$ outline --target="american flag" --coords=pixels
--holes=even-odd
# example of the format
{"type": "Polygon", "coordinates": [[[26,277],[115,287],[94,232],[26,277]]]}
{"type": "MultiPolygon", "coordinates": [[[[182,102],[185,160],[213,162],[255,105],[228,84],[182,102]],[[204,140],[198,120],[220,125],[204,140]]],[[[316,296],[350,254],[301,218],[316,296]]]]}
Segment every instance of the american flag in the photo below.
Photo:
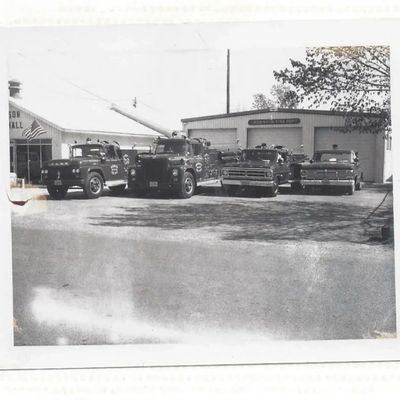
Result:
{"type": "Polygon", "coordinates": [[[41,126],[37,120],[36,119],[32,122],[31,126],[22,131],[22,135],[26,137],[28,141],[29,141],[37,137],[42,134],[46,133],[46,132],[41,126]]]}

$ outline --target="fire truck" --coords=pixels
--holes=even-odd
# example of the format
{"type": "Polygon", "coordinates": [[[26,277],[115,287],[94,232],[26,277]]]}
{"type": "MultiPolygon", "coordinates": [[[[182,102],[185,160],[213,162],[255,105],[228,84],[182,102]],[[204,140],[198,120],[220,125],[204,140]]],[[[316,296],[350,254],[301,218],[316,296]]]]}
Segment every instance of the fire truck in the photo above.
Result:
{"type": "Polygon", "coordinates": [[[59,200],[64,198],[70,188],[77,187],[82,188],[87,198],[97,198],[103,194],[103,190],[106,185],[112,193],[120,193],[125,189],[127,182],[127,172],[129,161],[129,157],[134,158],[135,150],[121,150],[118,143],[99,142],[95,143],[90,143],[78,144],[71,146],[69,159],[54,159],[45,163],[41,171],[41,177],[42,183],[46,185],[50,198],[59,200]]]}
{"type": "Polygon", "coordinates": [[[173,137],[171,138],[160,138],[156,140],[153,153],[151,154],[141,154],[136,157],[136,161],[134,165],[129,167],[128,174],[128,186],[136,195],[141,196],[149,192],[169,192],[177,195],[181,198],[190,198],[198,187],[211,185],[219,183],[220,170],[224,162],[224,158],[221,151],[210,147],[210,142],[200,139],[189,139],[185,137],[173,137]]]}
{"type": "Polygon", "coordinates": [[[201,138],[187,138],[183,132],[169,130],[137,116],[112,104],[111,109],[137,122],[158,132],[163,135],[155,140],[151,154],[139,154],[136,158],[134,164],[128,168],[128,186],[138,197],[153,192],[168,192],[176,195],[181,198],[190,198],[200,186],[219,185],[220,169],[228,161],[236,161],[240,153],[236,151],[222,151],[211,147],[211,142],[201,138]]]}

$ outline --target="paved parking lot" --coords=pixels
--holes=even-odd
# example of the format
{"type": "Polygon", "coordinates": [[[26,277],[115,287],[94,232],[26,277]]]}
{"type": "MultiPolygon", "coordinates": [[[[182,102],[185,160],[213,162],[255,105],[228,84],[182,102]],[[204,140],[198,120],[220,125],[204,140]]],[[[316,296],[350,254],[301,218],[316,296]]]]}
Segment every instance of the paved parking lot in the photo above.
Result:
{"type": "Polygon", "coordinates": [[[172,199],[165,197],[136,199],[127,193],[120,197],[108,195],[96,200],[86,200],[80,191],[70,192],[64,201],[51,201],[44,195],[30,201],[24,206],[12,206],[15,343],[19,345],[48,344],[157,343],[208,341],[233,341],[368,338],[393,337],[395,333],[394,257],[392,239],[381,242],[381,226],[391,224],[392,197],[390,193],[377,213],[366,219],[387,193],[384,187],[370,187],[352,196],[314,195],[292,194],[284,189],[277,198],[225,197],[216,189],[208,189],[188,200],[172,199]]]}

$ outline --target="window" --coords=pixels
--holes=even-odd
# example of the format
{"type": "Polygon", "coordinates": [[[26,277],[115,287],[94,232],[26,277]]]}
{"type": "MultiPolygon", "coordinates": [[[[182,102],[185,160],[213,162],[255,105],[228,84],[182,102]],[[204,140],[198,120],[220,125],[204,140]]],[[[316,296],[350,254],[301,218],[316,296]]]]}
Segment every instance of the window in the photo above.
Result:
{"type": "Polygon", "coordinates": [[[193,144],[193,149],[195,157],[196,155],[200,155],[201,153],[202,148],[202,144],[201,143],[195,144],[193,144]]]}
{"type": "Polygon", "coordinates": [[[106,149],[106,154],[107,158],[111,159],[115,159],[116,157],[115,151],[114,150],[114,146],[107,146],[106,149]]]}
{"type": "Polygon", "coordinates": [[[344,153],[336,152],[327,152],[325,153],[317,153],[315,157],[316,162],[317,161],[324,162],[341,162],[345,163],[352,162],[352,154],[348,152],[342,152],[344,153]]]}

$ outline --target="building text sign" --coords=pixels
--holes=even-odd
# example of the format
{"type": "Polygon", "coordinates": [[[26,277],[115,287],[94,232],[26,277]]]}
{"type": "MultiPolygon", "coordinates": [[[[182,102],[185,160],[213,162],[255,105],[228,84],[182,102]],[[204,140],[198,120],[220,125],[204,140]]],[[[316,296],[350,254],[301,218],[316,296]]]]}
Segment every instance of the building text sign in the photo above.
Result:
{"type": "Polygon", "coordinates": [[[22,123],[20,120],[16,120],[20,118],[20,111],[9,111],[9,128],[12,129],[21,129],[23,128],[22,123]]]}
{"type": "Polygon", "coordinates": [[[299,124],[301,119],[297,118],[283,118],[275,119],[277,118],[273,119],[253,119],[248,121],[249,126],[250,125],[280,125],[295,124],[299,124]]]}

